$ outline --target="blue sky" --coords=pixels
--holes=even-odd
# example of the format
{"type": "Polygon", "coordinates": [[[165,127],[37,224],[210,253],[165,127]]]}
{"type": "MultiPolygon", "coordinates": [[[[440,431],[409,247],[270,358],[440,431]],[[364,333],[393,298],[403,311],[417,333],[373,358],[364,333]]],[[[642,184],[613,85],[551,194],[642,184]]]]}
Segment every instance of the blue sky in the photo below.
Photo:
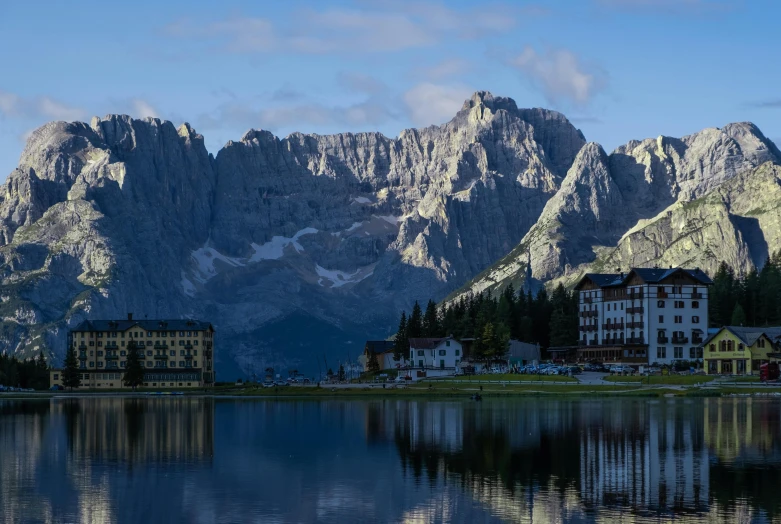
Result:
{"type": "Polygon", "coordinates": [[[120,113],[190,122],[204,137],[211,152],[252,128],[269,129],[282,136],[294,131],[318,133],[376,130],[395,137],[402,129],[446,122],[474,90],[486,90],[515,99],[520,107],[549,107],[563,112],[593,141],[599,142],[609,151],[629,140],[664,135],[679,136],[737,121],[753,121],[770,138],[781,143],[781,69],[779,65],[781,3],[769,0],[583,0],[494,2],[421,0],[259,1],[136,0],[132,2],[78,1],[0,2],[0,180],[16,166],[27,133],[50,120],[89,120],[90,116],[120,113]]]}

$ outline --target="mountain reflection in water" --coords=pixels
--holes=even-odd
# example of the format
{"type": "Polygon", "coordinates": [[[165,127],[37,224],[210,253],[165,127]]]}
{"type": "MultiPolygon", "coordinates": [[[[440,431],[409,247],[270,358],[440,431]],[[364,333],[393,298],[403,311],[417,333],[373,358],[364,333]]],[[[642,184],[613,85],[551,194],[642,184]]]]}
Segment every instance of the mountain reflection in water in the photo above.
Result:
{"type": "Polygon", "coordinates": [[[781,478],[781,402],[761,399],[565,400],[540,399],[465,401],[383,400],[309,401],[239,400],[181,397],[177,398],[107,398],[0,401],[0,522],[580,522],[654,522],[680,519],[690,522],[772,522],[781,517],[781,498],[776,494],[781,478]]]}

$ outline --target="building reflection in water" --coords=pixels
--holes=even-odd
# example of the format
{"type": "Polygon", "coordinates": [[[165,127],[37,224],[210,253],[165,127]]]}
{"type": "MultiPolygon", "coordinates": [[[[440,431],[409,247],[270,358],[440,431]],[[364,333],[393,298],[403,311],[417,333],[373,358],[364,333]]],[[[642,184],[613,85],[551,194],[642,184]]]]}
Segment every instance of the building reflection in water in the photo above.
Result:
{"type": "Polygon", "coordinates": [[[140,398],[106,398],[54,401],[52,406],[53,416],[64,416],[68,437],[69,447],[75,460],[107,460],[133,463],[138,462],[211,462],[214,450],[214,439],[213,435],[214,413],[213,400],[208,398],[182,397],[178,398],[144,399],[140,398]]]}
{"type": "MultiPolygon", "coordinates": [[[[210,468],[214,449],[213,428],[214,408],[212,399],[186,397],[167,399],[100,398],[21,401],[0,401],[0,505],[2,522],[71,522],[94,523],[117,522],[120,517],[127,522],[149,521],[150,501],[161,496],[169,497],[170,510],[166,510],[173,522],[178,518],[181,505],[176,503],[183,496],[179,478],[168,480],[168,473],[210,468]],[[134,488],[124,490],[119,486],[134,483],[134,488]],[[140,489],[133,481],[140,478],[140,489]]],[[[160,505],[153,513],[161,515],[160,505]]]]}
{"type": "MultiPolygon", "coordinates": [[[[774,521],[781,513],[776,492],[781,476],[780,404],[742,399],[666,400],[556,401],[463,403],[398,401],[393,406],[367,403],[367,439],[374,442],[386,439],[394,441],[403,470],[422,483],[452,487],[454,483],[502,520],[517,522],[542,522],[653,521],[684,517],[697,522],[718,521],[757,522],[774,521]]],[[[408,511],[411,522],[422,515],[436,516],[445,511],[441,502],[408,511]]]]}

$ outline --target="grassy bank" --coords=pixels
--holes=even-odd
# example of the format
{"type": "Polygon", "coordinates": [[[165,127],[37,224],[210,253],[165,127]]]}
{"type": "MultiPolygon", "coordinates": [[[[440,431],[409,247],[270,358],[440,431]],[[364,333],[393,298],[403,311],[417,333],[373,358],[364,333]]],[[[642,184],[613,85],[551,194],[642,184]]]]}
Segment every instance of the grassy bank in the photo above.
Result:
{"type": "Polygon", "coordinates": [[[664,375],[640,376],[622,376],[617,375],[613,376],[607,376],[602,379],[609,382],[622,383],[640,383],[650,385],[692,385],[706,383],[711,381],[715,378],[713,376],[697,375],[664,375]]]}
{"type": "Polygon", "coordinates": [[[519,374],[488,374],[484,375],[474,375],[454,377],[433,380],[430,382],[456,382],[454,383],[469,382],[487,384],[503,382],[508,382],[512,383],[519,382],[548,382],[577,383],[576,379],[572,377],[555,375],[541,375],[519,374]]]}

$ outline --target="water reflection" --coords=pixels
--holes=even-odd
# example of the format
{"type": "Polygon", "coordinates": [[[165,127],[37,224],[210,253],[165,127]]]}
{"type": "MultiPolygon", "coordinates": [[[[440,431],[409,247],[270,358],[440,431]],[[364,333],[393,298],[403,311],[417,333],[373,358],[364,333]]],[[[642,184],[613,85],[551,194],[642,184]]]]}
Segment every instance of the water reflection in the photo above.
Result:
{"type": "Polygon", "coordinates": [[[542,399],[473,402],[397,400],[367,401],[326,401],[218,400],[183,397],[142,399],[124,398],[67,399],[46,401],[0,401],[0,522],[412,522],[656,522],[682,519],[691,522],[772,522],[781,518],[781,498],[776,494],[781,478],[781,403],[771,400],[737,399],[561,401],[542,399]]]}

